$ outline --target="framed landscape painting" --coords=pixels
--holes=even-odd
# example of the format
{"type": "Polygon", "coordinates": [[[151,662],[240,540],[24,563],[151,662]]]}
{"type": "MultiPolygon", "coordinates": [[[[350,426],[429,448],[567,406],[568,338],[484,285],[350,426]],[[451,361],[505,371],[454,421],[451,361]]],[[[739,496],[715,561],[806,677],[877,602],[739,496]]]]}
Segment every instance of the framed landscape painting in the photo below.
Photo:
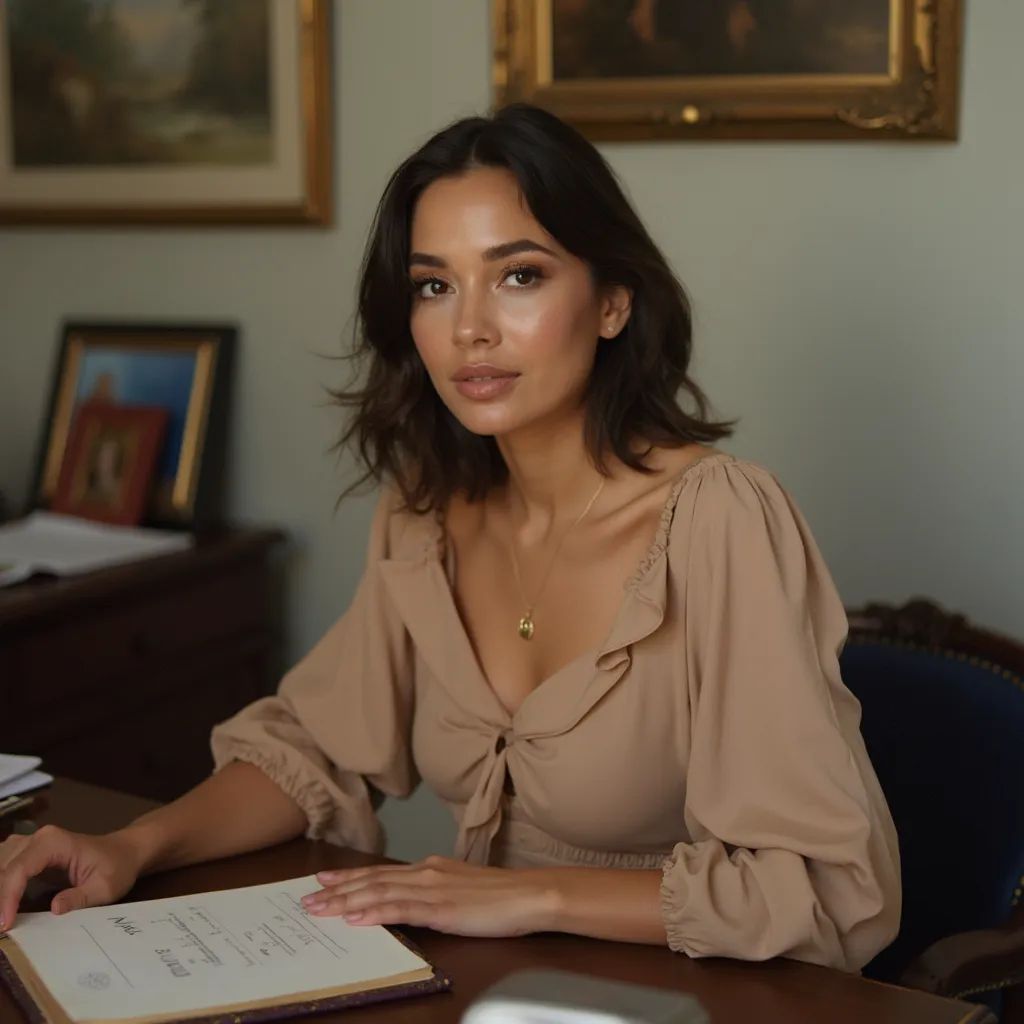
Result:
{"type": "Polygon", "coordinates": [[[957,138],[962,0],[493,0],[494,82],[497,104],[523,100],[541,105],[573,123],[595,140],[678,138],[957,138]]]}
{"type": "Polygon", "coordinates": [[[4,0],[0,5],[0,223],[137,222],[328,222],[331,217],[328,0],[4,0]]]}

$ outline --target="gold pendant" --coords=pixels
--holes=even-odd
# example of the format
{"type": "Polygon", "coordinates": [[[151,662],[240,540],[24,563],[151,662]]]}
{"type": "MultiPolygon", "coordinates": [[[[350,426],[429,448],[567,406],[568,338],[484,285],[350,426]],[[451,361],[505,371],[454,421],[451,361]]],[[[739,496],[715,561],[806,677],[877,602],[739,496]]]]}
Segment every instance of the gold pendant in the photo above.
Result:
{"type": "Polygon", "coordinates": [[[534,625],[531,613],[528,613],[518,621],[518,635],[524,640],[532,640],[534,633],[534,625]]]}

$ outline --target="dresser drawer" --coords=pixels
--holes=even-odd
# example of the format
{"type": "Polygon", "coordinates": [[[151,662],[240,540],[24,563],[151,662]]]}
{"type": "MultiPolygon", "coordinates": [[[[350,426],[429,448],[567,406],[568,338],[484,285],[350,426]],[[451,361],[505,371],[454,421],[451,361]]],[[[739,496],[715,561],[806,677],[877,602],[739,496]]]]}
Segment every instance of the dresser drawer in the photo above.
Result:
{"type": "Polygon", "coordinates": [[[201,586],[178,587],[159,594],[148,594],[137,602],[98,607],[86,614],[23,633],[3,656],[16,670],[16,676],[2,681],[9,690],[12,712],[22,715],[40,714],[57,702],[72,702],[86,698],[105,687],[110,680],[136,677],[143,688],[154,668],[190,656],[199,649],[211,649],[266,625],[263,574],[256,566],[203,580],[201,586]]]}
{"type": "Polygon", "coordinates": [[[253,700],[265,668],[265,649],[250,645],[250,649],[181,679],[181,692],[130,711],[114,706],[112,716],[101,726],[87,729],[54,745],[36,748],[49,772],[163,801],[173,800],[211,773],[210,733],[214,725],[227,718],[253,700]]]}
{"type": "Polygon", "coordinates": [[[225,528],[202,536],[187,550],[67,578],[32,580],[0,591],[0,750],[41,755],[48,771],[166,800],[199,781],[209,770],[208,734],[212,725],[268,691],[278,673],[276,603],[271,598],[278,577],[268,556],[281,537],[278,531],[225,528]]]}

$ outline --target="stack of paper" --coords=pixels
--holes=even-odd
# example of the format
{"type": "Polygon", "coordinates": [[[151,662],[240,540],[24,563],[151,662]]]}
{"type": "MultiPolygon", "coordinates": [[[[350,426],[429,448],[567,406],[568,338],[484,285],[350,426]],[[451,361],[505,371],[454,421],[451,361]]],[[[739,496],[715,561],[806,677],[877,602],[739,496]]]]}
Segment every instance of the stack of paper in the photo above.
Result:
{"type": "Polygon", "coordinates": [[[53,776],[38,770],[42,759],[34,756],[0,754],[0,799],[39,788],[52,782],[53,776]]]}
{"type": "Polygon", "coordinates": [[[69,575],[184,549],[192,544],[194,538],[182,532],[118,526],[91,522],[75,517],[36,510],[24,519],[0,526],[0,586],[20,581],[37,572],[69,575]]]}

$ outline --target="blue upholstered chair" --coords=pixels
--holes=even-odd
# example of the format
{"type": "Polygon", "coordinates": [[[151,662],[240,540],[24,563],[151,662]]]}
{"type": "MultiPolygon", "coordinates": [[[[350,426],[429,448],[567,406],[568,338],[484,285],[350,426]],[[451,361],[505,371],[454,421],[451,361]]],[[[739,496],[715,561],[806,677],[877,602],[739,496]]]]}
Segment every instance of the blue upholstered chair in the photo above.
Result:
{"type": "Polygon", "coordinates": [[[866,976],[990,1004],[1007,1024],[1024,1021],[1024,681],[1024,645],[969,626],[962,616],[950,615],[934,604],[919,598],[898,609],[876,604],[849,612],[850,636],[840,659],[844,680],[863,705],[862,733],[895,819],[901,847],[904,906],[900,935],[865,970],[866,976]]]}

